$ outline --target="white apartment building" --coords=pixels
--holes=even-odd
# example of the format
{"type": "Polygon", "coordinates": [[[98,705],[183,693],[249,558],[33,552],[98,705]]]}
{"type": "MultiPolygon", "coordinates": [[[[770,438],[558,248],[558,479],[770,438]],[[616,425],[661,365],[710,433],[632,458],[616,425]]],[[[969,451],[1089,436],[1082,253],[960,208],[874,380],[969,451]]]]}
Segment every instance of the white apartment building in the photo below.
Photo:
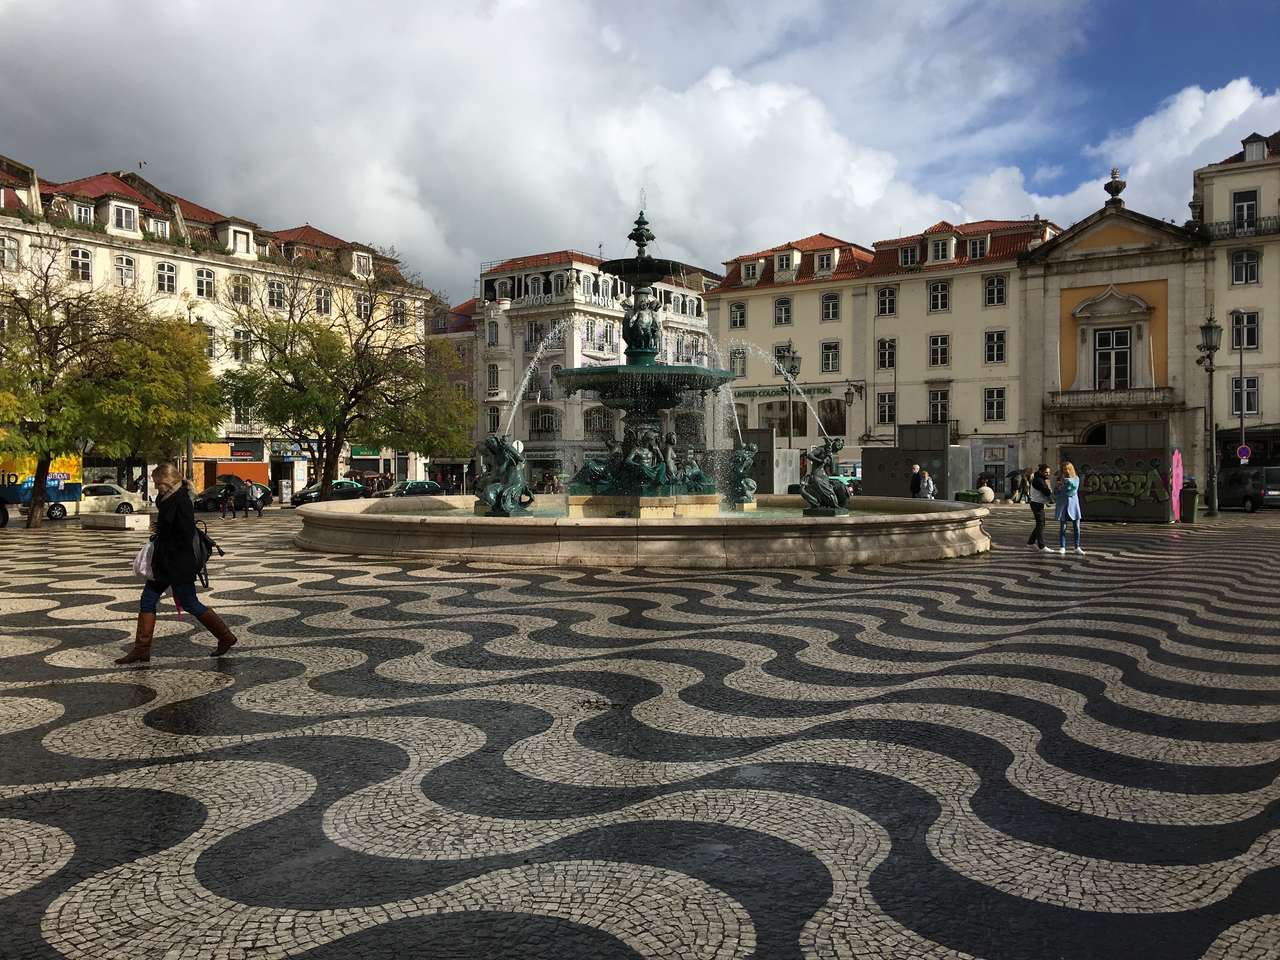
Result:
{"type": "MultiPolygon", "coordinates": [[[[71,281],[88,285],[114,284],[133,288],[158,305],[209,329],[208,355],[215,375],[249,358],[248,333],[234,328],[235,305],[247,303],[252,291],[264,291],[268,305],[284,271],[303,271],[315,290],[317,315],[333,314],[346,305],[361,310],[362,281],[375,275],[393,280],[386,306],[408,334],[420,335],[433,295],[403,280],[397,262],[367,245],[346,241],[309,225],[271,231],[244,217],[226,215],[161,189],[133,172],[106,172],[63,183],[43,179],[29,166],[0,156],[0,269],[14,270],[34,244],[57,245],[71,281]]],[[[278,494],[280,480],[287,477],[296,489],[308,482],[308,459],[298,445],[267,436],[250,407],[237,407],[221,429],[218,443],[197,444],[194,459],[197,484],[226,472],[271,484],[278,494]]],[[[415,478],[425,476],[425,460],[412,451],[352,448],[341,469],[377,471],[415,478]]]]}
{"type": "MultiPolygon", "coordinates": [[[[603,454],[605,438],[621,437],[620,419],[592,395],[565,396],[553,376],[561,368],[623,363],[623,302],[631,293],[621,281],[600,271],[601,258],[571,249],[484,263],[480,278],[481,293],[472,306],[475,328],[475,394],[478,404],[477,441],[491,433],[508,432],[523,443],[531,483],[540,487],[551,477],[575,473],[588,455],[603,454]]],[[[663,303],[664,343],[659,362],[705,364],[708,360],[708,333],[704,293],[721,280],[719,275],[690,265],[680,276],[669,277],[654,286],[663,303]]],[[[676,431],[682,443],[701,448],[706,441],[700,403],[670,412],[668,428],[676,431]]]]}

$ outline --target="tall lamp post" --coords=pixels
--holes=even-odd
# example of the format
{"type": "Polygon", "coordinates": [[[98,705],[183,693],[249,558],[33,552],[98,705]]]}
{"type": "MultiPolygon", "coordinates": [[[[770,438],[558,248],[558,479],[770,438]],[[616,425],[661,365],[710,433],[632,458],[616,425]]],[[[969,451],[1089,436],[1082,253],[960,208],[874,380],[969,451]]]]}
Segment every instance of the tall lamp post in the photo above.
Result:
{"type": "MultiPolygon", "coordinates": [[[[846,411],[846,429],[848,429],[848,415],[855,401],[864,396],[865,388],[865,383],[849,381],[843,395],[846,411]]],[[[864,422],[864,432],[868,429],[864,422]]]]}
{"type": "Polygon", "coordinates": [[[788,436],[788,449],[792,449],[793,443],[794,412],[792,399],[795,386],[795,379],[799,374],[801,366],[801,356],[794,351],[792,342],[789,338],[786,344],[775,356],[775,363],[780,373],[785,376],[787,387],[787,414],[788,436]]]}
{"type": "Polygon", "coordinates": [[[1215,369],[1214,356],[1221,346],[1222,327],[1216,322],[1212,307],[1206,320],[1200,327],[1201,341],[1196,348],[1201,354],[1196,363],[1204,368],[1208,377],[1207,422],[1208,443],[1206,449],[1206,467],[1208,474],[1206,516],[1216,516],[1218,509],[1218,455],[1216,437],[1216,423],[1214,411],[1214,375],[1215,369]]]}

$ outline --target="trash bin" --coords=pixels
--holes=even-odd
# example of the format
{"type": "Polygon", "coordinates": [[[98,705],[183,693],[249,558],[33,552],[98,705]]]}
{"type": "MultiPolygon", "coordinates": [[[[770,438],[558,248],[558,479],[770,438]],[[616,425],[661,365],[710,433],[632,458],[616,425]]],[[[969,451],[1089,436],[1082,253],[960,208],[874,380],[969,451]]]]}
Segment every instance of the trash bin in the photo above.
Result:
{"type": "Polygon", "coordinates": [[[1199,500],[1199,490],[1193,485],[1185,485],[1180,492],[1180,511],[1182,523],[1196,523],[1199,500]]]}

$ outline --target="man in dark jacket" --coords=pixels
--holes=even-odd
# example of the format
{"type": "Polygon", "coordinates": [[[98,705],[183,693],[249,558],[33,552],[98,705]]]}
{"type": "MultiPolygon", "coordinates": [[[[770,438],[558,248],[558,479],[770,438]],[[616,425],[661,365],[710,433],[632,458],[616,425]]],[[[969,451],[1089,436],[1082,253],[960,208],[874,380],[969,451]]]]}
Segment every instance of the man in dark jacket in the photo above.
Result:
{"type": "Polygon", "coordinates": [[[1044,513],[1045,506],[1054,503],[1053,493],[1049,483],[1051,476],[1050,468],[1045,464],[1041,464],[1031,478],[1027,498],[1033,515],[1034,527],[1026,543],[1042,551],[1048,550],[1044,542],[1043,536],[1045,520],[1044,513]]]}
{"type": "Polygon", "coordinates": [[[918,498],[920,495],[921,483],[922,481],[919,464],[913,464],[911,468],[912,473],[910,484],[910,494],[912,498],[918,498]]]}

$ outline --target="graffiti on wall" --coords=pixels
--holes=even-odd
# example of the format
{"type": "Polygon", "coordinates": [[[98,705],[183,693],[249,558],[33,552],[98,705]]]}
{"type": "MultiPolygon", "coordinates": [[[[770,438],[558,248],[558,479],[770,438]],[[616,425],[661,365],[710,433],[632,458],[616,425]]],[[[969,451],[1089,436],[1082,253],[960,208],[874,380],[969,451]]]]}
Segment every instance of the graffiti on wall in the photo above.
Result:
{"type": "Polygon", "coordinates": [[[1112,463],[1086,464],[1082,471],[1082,492],[1092,502],[1115,501],[1131,507],[1143,502],[1163,503],[1172,499],[1162,472],[1163,460],[1154,456],[1151,460],[1131,462],[1125,457],[1119,457],[1112,463]]]}
{"type": "Polygon", "coordinates": [[[1086,516],[1098,519],[1167,521],[1177,513],[1175,479],[1179,486],[1181,478],[1174,475],[1180,471],[1181,459],[1177,452],[1151,448],[1114,448],[1077,446],[1063,449],[1063,455],[1073,460],[1081,479],[1081,494],[1086,516]]]}

